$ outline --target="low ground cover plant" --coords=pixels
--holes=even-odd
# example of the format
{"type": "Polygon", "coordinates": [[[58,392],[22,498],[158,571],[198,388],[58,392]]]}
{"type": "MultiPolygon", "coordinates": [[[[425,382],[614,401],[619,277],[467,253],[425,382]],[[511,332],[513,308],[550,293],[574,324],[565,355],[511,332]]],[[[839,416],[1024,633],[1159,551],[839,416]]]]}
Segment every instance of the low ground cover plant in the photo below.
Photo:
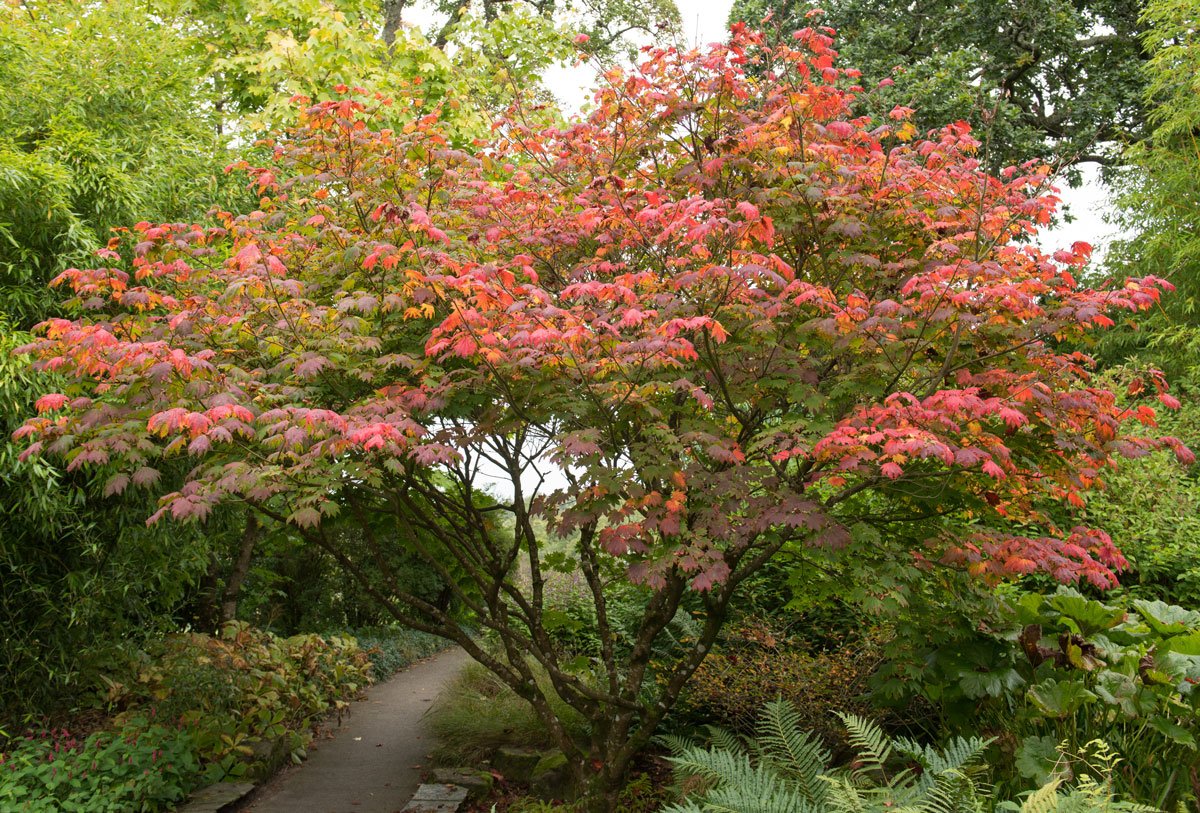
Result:
{"type": "MultiPolygon", "coordinates": [[[[470,664],[443,692],[429,712],[428,725],[441,743],[435,754],[435,761],[447,765],[475,765],[486,759],[498,748],[506,746],[541,748],[556,747],[557,743],[541,722],[535,710],[500,679],[480,665],[470,664]]],[[[575,737],[582,739],[586,732],[585,720],[560,701],[555,700],[559,712],[575,737]]],[[[541,674],[538,678],[544,683],[547,679],[541,674]]]]}
{"type": "Polygon", "coordinates": [[[202,780],[193,742],[182,726],[166,726],[136,717],[115,730],[98,731],[80,740],[64,728],[32,733],[8,744],[0,759],[0,809],[25,813],[140,813],[170,809],[202,780]]]}
{"type": "Polygon", "coordinates": [[[996,785],[1010,792],[1049,781],[1063,765],[1085,764],[1088,743],[1102,739],[1123,757],[1110,776],[1118,791],[1129,798],[1167,810],[1196,804],[1200,791],[1197,784],[1200,694],[1200,612],[1161,602],[1116,597],[1107,601],[1091,598],[1069,587],[1049,592],[1010,592],[991,616],[979,620],[975,629],[961,635],[948,628],[942,645],[906,653],[898,649],[874,677],[877,698],[919,696],[941,714],[934,731],[983,732],[997,738],[989,756],[996,785]]]}
{"type": "MultiPolygon", "coordinates": [[[[583,805],[559,800],[548,801],[529,794],[525,789],[517,788],[506,789],[502,786],[486,799],[467,807],[467,813],[584,813],[583,805]]],[[[663,782],[658,772],[644,773],[636,771],[630,781],[623,787],[618,802],[621,813],[657,813],[672,800],[668,782],[663,782]]]]}

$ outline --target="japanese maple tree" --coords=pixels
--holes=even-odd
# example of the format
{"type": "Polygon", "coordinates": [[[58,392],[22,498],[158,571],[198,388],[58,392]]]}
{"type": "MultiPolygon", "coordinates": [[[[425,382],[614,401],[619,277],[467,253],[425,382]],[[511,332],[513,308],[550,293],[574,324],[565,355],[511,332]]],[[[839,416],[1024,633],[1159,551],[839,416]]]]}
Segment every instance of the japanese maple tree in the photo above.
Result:
{"type": "MultiPolygon", "coordinates": [[[[729,43],[701,51],[649,50],[637,71],[608,73],[588,118],[559,128],[529,124],[519,107],[469,152],[451,148],[433,112],[411,99],[411,123],[398,132],[372,126],[387,101],[345,88],[341,99],[307,107],[296,130],[278,143],[272,167],[247,167],[262,198],[259,212],[210,224],[138,224],[101,252],[107,266],[62,274],[84,316],[47,322],[27,352],[74,383],[67,392],[44,395],[21,431],[33,453],[109,470],[109,491],[138,487],[164,491],[153,521],[202,519],[219,503],[241,503],[330,552],[401,622],[453,639],[533,705],[568,756],[593,807],[612,810],[621,780],[714,641],[739,586],[785,545],[845,546],[851,524],[931,519],[918,558],[930,566],[959,565],[988,580],[1041,571],[1060,580],[1112,585],[1124,560],[1103,531],[1054,523],[1122,458],[1167,448],[1192,461],[1178,440],[1131,431],[1130,422],[1153,423],[1152,408],[1127,409],[1089,379],[1089,359],[1077,350],[1117,312],[1150,309],[1168,284],[1151,276],[1097,291],[1076,282],[1090,249],[1082,243],[1048,257],[1027,240],[1054,210],[1045,167],[1029,164],[992,177],[981,170],[969,128],[957,123],[918,141],[903,107],[882,123],[854,116],[855,72],[835,67],[830,30],[803,29],[792,46],[770,46],[738,27],[729,43]],[[555,641],[546,612],[543,524],[568,542],[594,603],[601,654],[582,672],[555,641]],[[378,587],[392,547],[408,547],[435,565],[498,647],[485,649],[453,616],[394,583],[378,587]],[[641,584],[648,600],[632,639],[620,640],[607,611],[613,580],[641,584]],[[698,607],[699,632],[682,653],[651,664],[656,645],[687,595],[698,607]],[[576,742],[554,712],[540,670],[560,698],[590,721],[588,741],[576,742]],[[350,557],[330,528],[333,520],[359,524],[376,557],[350,557]],[[191,460],[185,481],[165,483],[163,460],[191,460]],[[483,493],[501,478],[499,502],[483,493]]],[[[1173,406],[1160,375],[1144,380],[1173,406]]]]}

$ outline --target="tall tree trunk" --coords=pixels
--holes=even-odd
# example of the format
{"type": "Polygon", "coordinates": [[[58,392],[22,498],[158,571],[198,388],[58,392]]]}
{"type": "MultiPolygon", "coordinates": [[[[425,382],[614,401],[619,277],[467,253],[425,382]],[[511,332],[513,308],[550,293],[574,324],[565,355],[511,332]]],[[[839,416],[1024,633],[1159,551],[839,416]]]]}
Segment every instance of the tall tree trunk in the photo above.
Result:
{"type": "Polygon", "coordinates": [[[199,586],[197,604],[193,619],[196,628],[207,631],[216,630],[220,625],[219,588],[221,564],[221,558],[218,552],[212,552],[208,566],[199,586]]]}
{"type": "Polygon", "coordinates": [[[381,4],[384,18],[384,25],[382,35],[384,41],[389,47],[393,44],[396,33],[402,22],[402,15],[408,0],[381,0],[381,4]]]}
{"type": "Polygon", "coordinates": [[[260,534],[260,527],[254,514],[248,512],[244,531],[240,541],[238,557],[230,574],[222,598],[219,621],[221,626],[235,619],[241,588],[250,568],[254,550],[260,534]]]}
{"type": "Polygon", "coordinates": [[[448,42],[449,36],[465,11],[471,0],[460,0],[448,11],[448,18],[436,35],[434,43],[437,48],[445,48],[448,42]]]}

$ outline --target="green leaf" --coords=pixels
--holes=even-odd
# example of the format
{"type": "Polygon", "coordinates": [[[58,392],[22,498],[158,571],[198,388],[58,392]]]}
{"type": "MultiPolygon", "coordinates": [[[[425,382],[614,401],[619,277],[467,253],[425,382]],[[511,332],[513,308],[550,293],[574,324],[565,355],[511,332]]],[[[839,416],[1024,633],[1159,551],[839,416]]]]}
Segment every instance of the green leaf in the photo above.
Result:
{"type": "Polygon", "coordinates": [[[1109,705],[1118,707],[1125,716],[1129,718],[1137,717],[1142,711],[1139,700],[1142,690],[1133,677],[1115,671],[1107,670],[1099,674],[1094,690],[1100,700],[1109,705]]]}
{"type": "Polygon", "coordinates": [[[1174,636],[1167,639],[1162,645],[1162,650],[1190,656],[1200,656],[1200,632],[1194,632],[1187,634],[1174,636]]]}
{"type": "Polygon", "coordinates": [[[1166,637],[1179,635],[1192,630],[1200,629],[1200,613],[1160,601],[1137,600],[1132,603],[1144,622],[1158,635],[1166,637]]]}
{"type": "Polygon", "coordinates": [[[1045,598],[1040,592],[1028,592],[1020,595],[1013,605],[1018,623],[1022,626],[1042,623],[1046,620],[1042,609],[1045,598]]]}
{"type": "Polygon", "coordinates": [[[969,698],[997,697],[1006,692],[1016,688],[1023,684],[1024,680],[1018,672],[1011,668],[992,671],[967,671],[959,678],[959,684],[964,694],[969,698]]]}
{"type": "Polygon", "coordinates": [[[582,629],[584,625],[582,621],[561,610],[548,609],[543,612],[543,624],[548,631],[568,631],[573,632],[582,629]]]}
{"type": "Polygon", "coordinates": [[[1054,774],[1060,757],[1057,740],[1050,736],[1030,736],[1023,739],[1015,754],[1015,764],[1021,776],[1032,780],[1040,785],[1049,781],[1054,774]]]}
{"type": "Polygon", "coordinates": [[[1069,625],[1077,632],[1085,637],[1095,633],[1110,629],[1121,623],[1125,617],[1125,611],[1120,608],[1112,607],[1070,592],[1062,592],[1049,598],[1047,602],[1049,606],[1074,623],[1069,625]]]}
{"type": "Polygon", "coordinates": [[[1193,750],[1198,747],[1194,736],[1191,731],[1164,717],[1156,715],[1148,719],[1149,725],[1175,743],[1183,745],[1193,750]]]}
{"type": "Polygon", "coordinates": [[[1097,695],[1086,688],[1082,682],[1070,681],[1059,681],[1053,678],[1049,678],[1029,688],[1027,698],[1043,715],[1061,719],[1076,713],[1085,703],[1097,700],[1097,695]]]}

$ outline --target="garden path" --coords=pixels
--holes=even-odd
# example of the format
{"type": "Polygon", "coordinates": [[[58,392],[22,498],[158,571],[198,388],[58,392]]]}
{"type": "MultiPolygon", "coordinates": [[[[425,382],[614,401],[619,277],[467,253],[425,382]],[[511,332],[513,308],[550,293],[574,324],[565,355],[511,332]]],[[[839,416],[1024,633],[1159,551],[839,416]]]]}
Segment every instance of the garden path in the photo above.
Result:
{"type": "Polygon", "coordinates": [[[364,701],[352,704],[351,711],[331,738],[315,742],[305,762],[279,775],[254,796],[244,810],[248,813],[397,813],[407,804],[419,785],[420,770],[435,742],[424,728],[422,717],[440,692],[471,658],[461,649],[452,649],[408,668],[387,681],[370,688],[364,701]]]}

